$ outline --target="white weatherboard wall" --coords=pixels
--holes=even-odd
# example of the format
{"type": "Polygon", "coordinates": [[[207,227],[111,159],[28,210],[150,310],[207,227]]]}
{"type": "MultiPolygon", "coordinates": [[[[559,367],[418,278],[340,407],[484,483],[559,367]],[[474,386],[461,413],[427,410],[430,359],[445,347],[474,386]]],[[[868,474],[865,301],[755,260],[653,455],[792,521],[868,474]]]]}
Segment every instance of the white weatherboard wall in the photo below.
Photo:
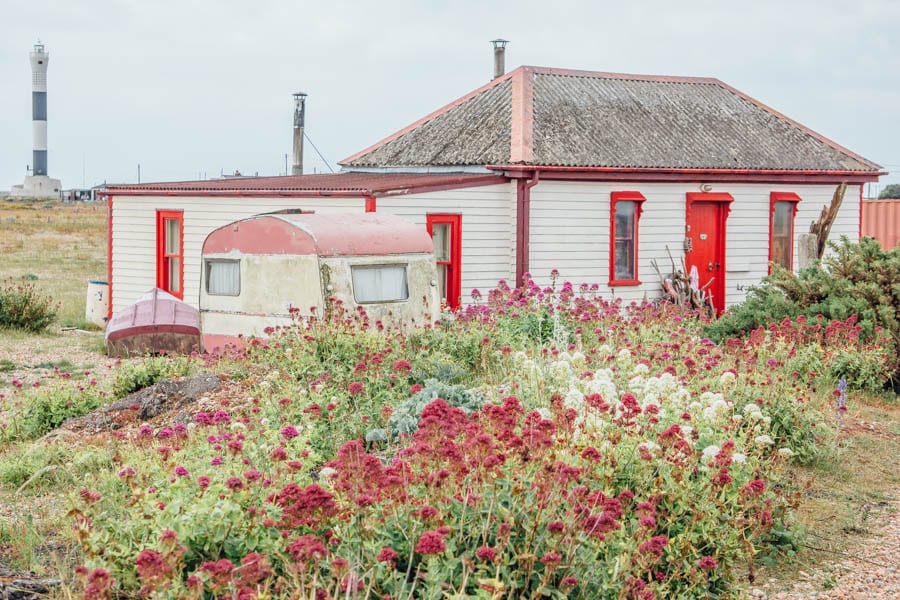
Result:
{"type": "MultiPolygon", "coordinates": [[[[529,266],[533,279],[542,285],[549,285],[551,269],[558,269],[562,280],[600,285],[601,293],[610,299],[620,297],[627,301],[639,301],[646,297],[652,299],[661,296],[660,281],[650,262],[655,259],[664,274],[671,270],[671,263],[666,252],[669,247],[678,266],[683,255],[682,244],[685,234],[686,193],[700,192],[698,184],[683,183],[576,182],[542,181],[531,190],[530,245],[529,266]],[[645,197],[639,228],[638,272],[642,285],[609,287],[610,194],[615,191],[640,191],[645,197]]],[[[794,262],[797,266],[797,239],[800,233],[808,233],[810,224],[818,218],[823,207],[830,204],[837,185],[750,184],[722,184],[713,185],[712,192],[729,192],[734,198],[727,222],[726,245],[726,303],[730,305],[743,301],[749,286],[757,283],[768,273],[770,192],[794,192],[800,196],[794,231],[794,262]]],[[[830,239],[837,240],[844,235],[857,242],[859,229],[859,186],[848,186],[837,220],[832,227],[830,239]]]]}
{"type": "Polygon", "coordinates": [[[364,198],[312,198],[192,197],[186,196],[132,197],[115,195],[112,204],[112,311],[116,312],[135,302],[139,297],[156,285],[156,210],[183,210],[184,236],[184,302],[198,308],[202,245],[208,234],[217,228],[237,220],[259,214],[288,209],[302,209],[319,213],[364,211],[364,198]]]}
{"type": "Polygon", "coordinates": [[[515,275],[515,216],[516,186],[512,183],[379,198],[377,198],[377,211],[393,214],[425,227],[427,214],[446,213],[462,215],[461,223],[462,235],[461,295],[463,303],[470,302],[472,289],[479,289],[485,296],[487,291],[496,287],[499,279],[506,279],[511,285],[515,275]]]}

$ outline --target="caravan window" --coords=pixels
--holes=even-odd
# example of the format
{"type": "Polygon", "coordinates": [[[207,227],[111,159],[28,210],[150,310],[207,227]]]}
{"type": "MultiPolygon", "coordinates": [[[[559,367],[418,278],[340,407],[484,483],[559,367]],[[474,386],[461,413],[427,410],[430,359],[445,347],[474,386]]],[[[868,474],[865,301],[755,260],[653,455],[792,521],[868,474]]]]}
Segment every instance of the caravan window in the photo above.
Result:
{"type": "Polygon", "coordinates": [[[209,295],[217,295],[236,296],[240,295],[240,260],[205,260],[206,276],[206,290],[209,295]]]}
{"type": "Polygon", "coordinates": [[[400,301],[408,300],[409,295],[406,265],[360,265],[351,267],[352,284],[355,301],[360,304],[400,301]]]}

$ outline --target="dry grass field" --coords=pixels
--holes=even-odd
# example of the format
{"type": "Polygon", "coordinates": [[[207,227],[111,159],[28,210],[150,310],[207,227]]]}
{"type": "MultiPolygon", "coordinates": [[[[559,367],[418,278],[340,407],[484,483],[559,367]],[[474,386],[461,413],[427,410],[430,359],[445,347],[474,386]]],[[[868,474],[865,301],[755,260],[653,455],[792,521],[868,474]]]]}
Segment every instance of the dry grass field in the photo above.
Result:
{"type": "Polygon", "coordinates": [[[60,326],[82,326],[84,321],[87,281],[106,278],[106,206],[99,203],[82,203],[74,205],[63,205],[59,203],[47,203],[0,201],[0,254],[3,258],[0,277],[36,277],[35,283],[39,290],[54,297],[61,305],[58,321],[60,326]]]}
{"type": "Polygon", "coordinates": [[[13,330],[0,330],[0,391],[15,378],[29,383],[40,378],[47,369],[64,361],[74,367],[92,368],[104,361],[102,332],[85,321],[87,281],[106,278],[106,206],[87,202],[68,206],[57,202],[0,200],[0,280],[10,278],[27,278],[39,292],[50,296],[60,305],[56,320],[47,331],[39,335],[13,330]]]}

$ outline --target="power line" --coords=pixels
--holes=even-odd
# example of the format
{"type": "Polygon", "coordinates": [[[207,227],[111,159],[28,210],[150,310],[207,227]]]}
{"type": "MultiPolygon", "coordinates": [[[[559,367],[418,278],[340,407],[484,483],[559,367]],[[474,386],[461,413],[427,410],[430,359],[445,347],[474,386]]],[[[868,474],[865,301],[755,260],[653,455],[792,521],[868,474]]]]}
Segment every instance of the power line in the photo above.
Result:
{"type": "Polygon", "coordinates": [[[304,130],[304,137],[310,144],[316,152],[321,159],[333,174],[335,172],[329,163],[322,154],[312,141],[306,132],[304,130]]]}

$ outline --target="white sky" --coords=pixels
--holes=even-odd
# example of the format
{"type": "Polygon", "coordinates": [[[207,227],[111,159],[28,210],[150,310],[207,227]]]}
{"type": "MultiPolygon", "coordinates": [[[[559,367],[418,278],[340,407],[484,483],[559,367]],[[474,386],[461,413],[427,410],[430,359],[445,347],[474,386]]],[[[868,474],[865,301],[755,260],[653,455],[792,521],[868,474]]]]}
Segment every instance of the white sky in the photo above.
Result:
{"type": "MultiPolygon", "coordinates": [[[[142,181],[181,180],[234,172],[274,175],[285,171],[285,154],[291,152],[292,91],[308,92],[306,132],[334,168],[339,161],[490,80],[492,70],[491,38],[508,38],[507,70],[523,64],[617,72],[717,77],[895,173],[881,179],[880,186],[900,180],[900,0],[634,0],[476,1],[382,0],[378,2],[275,0],[0,0],[0,190],[21,182],[31,158],[30,48],[39,37],[51,54],[48,76],[49,173],[67,188],[102,182],[136,182],[139,163],[142,181]]],[[[327,168],[307,143],[305,172],[327,172],[327,168]]]]}

